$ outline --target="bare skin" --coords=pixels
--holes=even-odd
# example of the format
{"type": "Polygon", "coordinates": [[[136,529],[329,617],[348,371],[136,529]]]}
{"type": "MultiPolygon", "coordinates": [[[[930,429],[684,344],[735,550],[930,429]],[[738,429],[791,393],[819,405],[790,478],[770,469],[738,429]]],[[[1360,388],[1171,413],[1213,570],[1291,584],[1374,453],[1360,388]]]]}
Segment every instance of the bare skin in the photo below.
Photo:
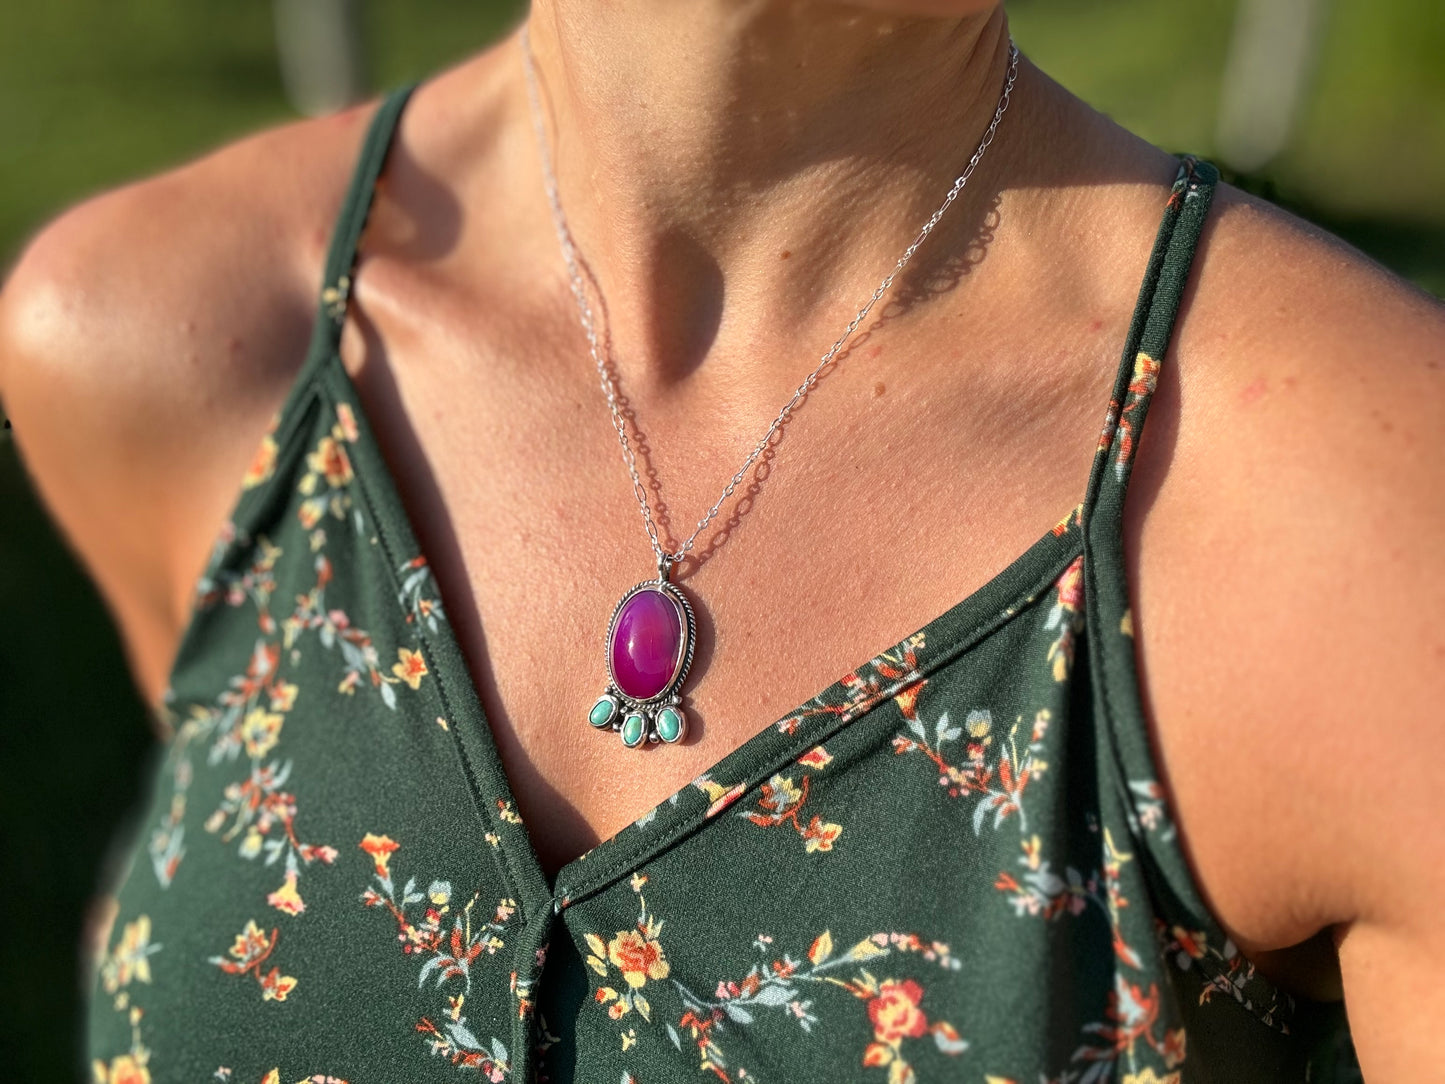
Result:
{"type": "MultiPolygon", "coordinates": [[[[597,691],[599,628],[622,589],[654,570],[551,234],[515,36],[423,86],[409,108],[367,236],[343,352],[440,586],[544,867],[552,871],[625,825],[851,667],[928,622],[1007,565],[1080,500],[1121,344],[1176,162],[1087,109],[1026,62],[1000,137],[878,326],[844,357],[787,428],[764,483],[722,541],[684,572],[707,614],[692,698],[699,734],[635,776],[635,754],[554,721],[583,717],[597,691]]],[[[1125,518],[1137,642],[1153,736],[1199,884],[1226,929],[1279,982],[1313,996],[1345,996],[1368,1080],[1426,1081],[1445,1053],[1431,1021],[1445,1011],[1445,931],[1433,911],[1445,888],[1444,804],[1433,776],[1445,753],[1445,643],[1435,618],[1445,607],[1438,539],[1445,533],[1445,309],[1327,236],[1225,187],[1221,188],[1141,445],[1125,518]]],[[[992,112],[1003,70],[1003,17],[985,0],[881,11],[701,2],[670,26],[671,5],[630,2],[574,10],[537,3],[533,30],[573,233],[603,289],[620,380],[646,438],[676,540],[685,537],[767,422],[933,208],[992,112]],[[617,72],[647,70],[647,94],[617,72]]],[[[145,696],[158,703],[200,570],[253,451],[305,354],[326,240],[370,109],[266,132],[188,167],[82,204],[38,235],[0,294],[0,389],[36,485],[108,598],[145,696]]]]}

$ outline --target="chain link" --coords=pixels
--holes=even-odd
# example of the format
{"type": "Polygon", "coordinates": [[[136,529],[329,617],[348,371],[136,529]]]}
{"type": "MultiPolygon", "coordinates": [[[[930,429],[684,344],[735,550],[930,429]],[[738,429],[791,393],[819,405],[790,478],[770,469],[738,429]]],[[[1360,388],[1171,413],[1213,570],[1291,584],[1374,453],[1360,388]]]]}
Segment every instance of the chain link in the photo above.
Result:
{"type": "Polygon", "coordinates": [[[521,37],[529,102],[543,166],[545,188],[581,322],[597,372],[652,547],[659,560],[659,569],[680,561],[691,551],[697,538],[718,515],[784,423],[902,271],[966,185],[991,142],[1010,101],[1017,74],[1019,51],[1011,39],[1005,81],[995,112],[966,168],[954,181],[945,198],[842,333],[789,398],[692,534],[673,552],[666,551],[661,541],[619,404],[617,386],[602,357],[593,313],[588,300],[576,250],[562,207],[541,108],[528,25],[523,25],[521,37]]]}

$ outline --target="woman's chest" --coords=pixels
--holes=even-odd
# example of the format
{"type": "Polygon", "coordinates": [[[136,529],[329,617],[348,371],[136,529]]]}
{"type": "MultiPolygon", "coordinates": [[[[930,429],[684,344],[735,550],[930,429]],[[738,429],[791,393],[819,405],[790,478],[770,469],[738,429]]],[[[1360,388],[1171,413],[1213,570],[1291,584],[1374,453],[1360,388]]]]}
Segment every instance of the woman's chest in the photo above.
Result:
{"type": "MultiPolygon", "coordinates": [[[[656,557],[596,375],[546,354],[533,368],[489,355],[503,345],[474,343],[485,382],[436,361],[425,340],[394,333],[386,381],[361,366],[357,379],[483,701],[522,811],[536,827],[544,864],[554,870],[673,793],[772,721],[970,595],[1068,515],[1082,497],[1097,419],[1092,405],[1072,419],[1022,432],[958,411],[958,389],[909,379],[891,383],[844,374],[808,401],[702,531],[674,575],[698,617],[695,655],[682,691],[690,736],[678,746],[637,751],[584,725],[608,681],[608,622],[624,592],[656,574],[656,557]]],[[[719,496],[769,418],[762,401],[719,407],[694,398],[659,396],[648,414],[627,406],[626,429],[661,546],[681,547],[719,496]]]]}

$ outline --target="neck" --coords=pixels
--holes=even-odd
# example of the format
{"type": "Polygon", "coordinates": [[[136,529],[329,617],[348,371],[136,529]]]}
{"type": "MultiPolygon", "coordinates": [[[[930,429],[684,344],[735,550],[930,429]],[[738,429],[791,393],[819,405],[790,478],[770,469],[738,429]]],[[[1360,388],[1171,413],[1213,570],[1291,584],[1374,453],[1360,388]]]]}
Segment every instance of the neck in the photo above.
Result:
{"type": "MultiPolygon", "coordinates": [[[[800,337],[847,321],[930,215],[971,155],[997,106],[1007,64],[1008,36],[1002,8],[960,2],[954,7],[984,10],[951,17],[900,17],[837,4],[770,0],[616,0],[608,4],[534,0],[529,32],[562,206],[586,267],[605,296],[605,321],[624,377],[647,374],[664,383],[691,372],[707,355],[754,352],[763,328],[795,329],[800,337]]],[[[992,194],[965,191],[961,204],[992,194]]]]}

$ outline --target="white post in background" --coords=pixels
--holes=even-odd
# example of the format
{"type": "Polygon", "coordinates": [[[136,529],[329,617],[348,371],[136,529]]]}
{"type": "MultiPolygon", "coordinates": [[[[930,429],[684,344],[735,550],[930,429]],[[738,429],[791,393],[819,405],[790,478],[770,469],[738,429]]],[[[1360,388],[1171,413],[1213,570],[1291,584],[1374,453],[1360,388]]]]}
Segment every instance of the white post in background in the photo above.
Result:
{"type": "Polygon", "coordinates": [[[367,91],[358,0],[273,0],[274,22],[283,87],[292,106],[303,115],[316,116],[332,112],[361,99],[367,91]]]}
{"type": "Polygon", "coordinates": [[[1225,67],[1216,137],[1218,158],[1230,167],[1246,173],[1260,169],[1285,148],[1292,133],[1316,60],[1328,0],[1240,0],[1225,67]]]}

